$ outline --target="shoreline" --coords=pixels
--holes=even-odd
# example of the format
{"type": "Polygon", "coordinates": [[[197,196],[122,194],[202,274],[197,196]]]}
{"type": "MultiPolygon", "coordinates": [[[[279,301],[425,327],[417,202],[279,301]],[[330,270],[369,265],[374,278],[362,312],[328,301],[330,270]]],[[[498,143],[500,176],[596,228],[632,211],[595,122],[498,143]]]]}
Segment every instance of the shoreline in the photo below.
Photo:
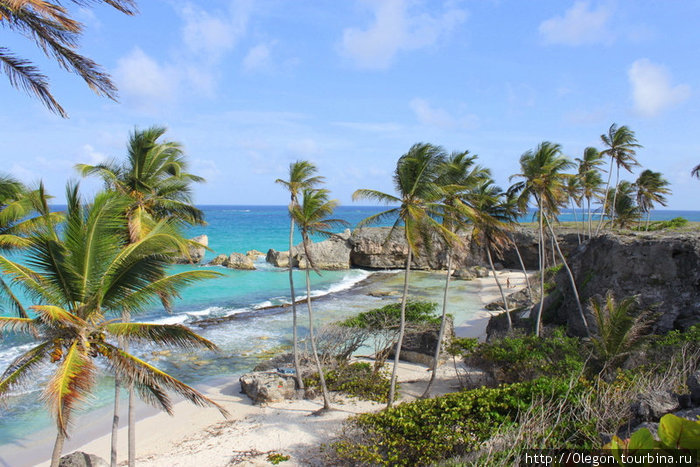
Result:
{"type": "MultiPolygon", "coordinates": [[[[248,396],[240,394],[239,373],[209,379],[194,386],[209,397],[226,407],[232,415],[231,420],[225,420],[216,409],[198,407],[182,400],[175,402],[173,418],[139,401],[137,405],[137,454],[140,465],[192,465],[193,455],[201,465],[228,465],[233,451],[276,451],[286,454],[293,454],[293,460],[297,462],[311,449],[328,440],[330,435],[342,425],[342,421],[352,414],[380,409],[385,405],[353,400],[336,395],[338,411],[331,412],[332,416],[319,417],[318,430],[309,434],[307,416],[322,406],[318,400],[301,400],[276,403],[263,407],[253,405],[248,396]],[[208,438],[224,436],[230,449],[226,453],[215,454],[215,446],[209,446],[208,438]],[[171,457],[183,446],[189,446],[187,453],[181,452],[180,457],[171,457]],[[295,446],[286,442],[289,433],[294,433],[295,446]],[[283,431],[270,434],[267,425],[283,431]],[[243,427],[241,433],[235,427],[243,427]],[[304,434],[300,440],[298,433],[304,434]]],[[[94,454],[105,459],[109,458],[112,411],[110,406],[98,410],[98,415],[90,414],[90,426],[85,426],[82,417],[76,419],[74,435],[65,442],[64,455],[77,450],[94,454]]],[[[41,439],[4,445],[0,465],[47,465],[56,430],[51,427],[40,430],[41,439]]],[[[474,279],[468,282],[478,286],[476,292],[481,304],[481,309],[468,319],[454,324],[457,337],[484,337],[487,323],[494,314],[483,307],[501,297],[491,274],[488,278],[474,279]]],[[[357,293],[373,284],[386,289],[389,280],[401,271],[392,271],[387,274],[373,274],[355,284],[350,289],[323,295],[332,299],[332,295],[357,293]],[[383,276],[387,281],[376,281],[383,276]]],[[[403,381],[412,384],[429,374],[424,366],[403,362],[399,366],[403,381]]],[[[512,288],[504,291],[510,293],[525,285],[522,272],[504,270],[497,272],[500,278],[510,277],[512,288]]],[[[126,423],[126,403],[122,403],[119,435],[119,453],[126,453],[127,434],[126,423]]],[[[444,276],[444,271],[431,271],[424,274],[444,276]]],[[[455,372],[447,366],[442,366],[440,372],[455,372]]],[[[263,456],[261,465],[269,465],[263,456]]],[[[298,465],[293,462],[285,465],[298,465]]]]}

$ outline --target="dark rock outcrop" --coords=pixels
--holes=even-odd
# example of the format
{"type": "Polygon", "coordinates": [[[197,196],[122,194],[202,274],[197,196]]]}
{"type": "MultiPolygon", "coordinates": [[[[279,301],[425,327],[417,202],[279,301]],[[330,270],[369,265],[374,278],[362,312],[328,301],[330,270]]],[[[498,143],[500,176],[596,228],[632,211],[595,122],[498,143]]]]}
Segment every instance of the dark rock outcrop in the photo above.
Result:
{"type": "Polygon", "coordinates": [[[59,463],[59,467],[107,467],[110,465],[104,460],[96,455],[78,451],[72,453],[61,457],[59,463]]]}
{"type": "Polygon", "coordinates": [[[208,235],[201,235],[190,239],[191,244],[188,247],[188,256],[180,256],[173,261],[177,264],[197,264],[204,258],[206,247],[208,247],[208,235]]]}
{"type": "MultiPolygon", "coordinates": [[[[590,299],[602,300],[608,290],[612,290],[617,299],[637,295],[640,309],[657,311],[657,316],[651,330],[656,333],[663,333],[673,329],[685,329],[700,322],[700,233],[655,232],[651,233],[607,234],[590,240],[572,252],[568,261],[574,275],[589,326],[595,327],[595,321],[590,311],[590,299]]],[[[585,334],[566,271],[562,268],[555,277],[558,294],[550,294],[546,301],[547,319],[553,324],[565,324],[571,334],[582,336],[585,334]]]]}
{"type": "MultiPolygon", "coordinates": [[[[431,329],[415,331],[408,331],[405,336],[400,355],[401,360],[417,363],[432,367],[436,347],[439,333],[439,324],[431,329]]],[[[449,341],[454,334],[454,327],[452,318],[447,316],[446,320],[445,335],[442,344],[439,362],[444,363],[449,357],[446,349],[449,341]]]]}

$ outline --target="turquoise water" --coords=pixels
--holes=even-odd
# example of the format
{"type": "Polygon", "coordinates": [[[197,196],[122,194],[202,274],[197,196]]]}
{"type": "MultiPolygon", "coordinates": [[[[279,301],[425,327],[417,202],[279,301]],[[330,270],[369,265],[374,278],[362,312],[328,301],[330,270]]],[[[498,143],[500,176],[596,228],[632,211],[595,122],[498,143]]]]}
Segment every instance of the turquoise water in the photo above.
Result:
{"type": "MultiPolygon", "coordinates": [[[[152,322],[184,323],[220,346],[221,352],[173,353],[145,346],[132,349],[135,353],[191,384],[197,384],[211,378],[237,374],[252,369],[261,359],[291,343],[291,313],[289,309],[260,310],[270,305],[278,305],[289,301],[288,271],[270,266],[262,258],[257,261],[255,271],[240,271],[218,268],[222,277],[197,284],[187,289],[170,314],[157,307],[133,319],[152,322]],[[197,325],[198,320],[211,317],[229,317],[230,321],[203,328],[197,325]]],[[[187,236],[208,234],[210,250],[206,252],[204,263],[217,255],[254,249],[266,252],[269,248],[287,250],[289,222],[285,206],[203,206],[208,225],[189,228],[187,236]]],[[[315,309],[321,323],[337,320],[382,304],[382,299],[368,296],[362,282],[371,274],[360,270],[345,271],[324,271],[321,276],[312,273],[312,295],[322,297],[315,302],[315,309]]],[[[0,445],[21,442],[40,429],[53,425],[40,401],[41,388],[47,374],[46,370],[24,391],[13,396],[4,407],[0,405],[0,445]]],[[[476,293],[467,282],[455,286],[450,306],[458,321],[481,307],[472,300],[476,293]]],[[[31,338],[3,336],[0,342],[0,370],[6,368],[11,361],[32,346],[31,338]]],[[[440,279],[418,273],[414,277],[413,295],[435,297],[440,295],[442,284],[440,279]]],[[[112,403],[113,392],[111,378],[103,377],[98,382],[97,390],[88,405],[90,410],[106,407],[112,403]]],[[[352,227],[362,219],[381,210],[377,207],[346,206],[338,208],[337,217],[345,219],[352,227]]],[[[700,211],[653,211],[651,220],[662,220],[681,216],[693,221],[700,221],[700,211]]],[[[384,289],[400,290],[401,277],[388,279],[381,284],[384,289]]],[[[303,295],[304,272],[295,270],[296,294],[303,295]]],[[[300,312],[301,334],[305,335],[304,307],[300,312]]],[[[174,272],[199,266],[173,266],[174,272]]],[[[560,220],[573,220],[573,216],[565,211],[560,220]]],[[[380,273],[371,278],[376,280],[380,273]]]]}

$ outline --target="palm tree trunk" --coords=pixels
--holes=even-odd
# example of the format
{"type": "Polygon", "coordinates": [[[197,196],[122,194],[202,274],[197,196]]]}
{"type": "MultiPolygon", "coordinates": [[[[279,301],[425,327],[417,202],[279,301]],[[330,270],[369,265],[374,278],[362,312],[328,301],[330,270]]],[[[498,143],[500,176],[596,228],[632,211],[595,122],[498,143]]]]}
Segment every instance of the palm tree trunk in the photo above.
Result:
{"type": "Polygon", "coordinates": [[[592,235],[592,227],[591,212],[591,208],[590,197],[588,197],[587,200],[588,220],[588,238],[590,239],[592,235]]]}
{"type": "MultiPolygon", "coordinates": [[[[575,207],[575,205],[572,197],[571,199],[571,203],[574,220],[575,223],[578,224],[575,207]]],[[[578,228],[576,228],[578,244],[580,245],[582,241],[581,238],[581,234],[578,228]]],[[[584,226],[585,228],[585,224],[584,222],[584,226]]]]}
{"type": "Polygon", "coordinates": [[[490,251],[490,243],[487,239],[486,246],[487,256],[497,285],[499,289],[504,305],[505,313],[507,317],[508,327],[508,333],[512,332],[513,328],[512,321],[509,311],[509,308],[506,296],[501,285],[496,272],[490,251]]]}
{"type": "Polygon", "coordinates": [[[119,376],[115,375],[115,391],[114,410],[112,426],[111,438],[110,461],[110,467],[117,467],[117,454],[118,448],[117,444],[118,440],[117,433],[118,435],[119,421],[119,409],[120,387],[120,380],[119,376]]]}
{"type": "Polygon", "coordinates": [[[651,212],[650,208],[647,212],[646,226],[645,229],[647,231],[649,230],[650,216],[650,210],[651,212]]]}
{"type": "Polygon", "coordinates": [[[519,260],[520,265],[522,269],[525,281],[529,296],[531,301],[533,297],[533,294],[529,280],[526,268],[524,264],[523,260],[516,242],[515,243],[514,239],[509,237],[515,248],[516,253],[519,260]]]}
{"type": "Polygon", "coordinates": [[[596,229],[596,236],[597,236],[602,226],[607,204],[607,197],[610,185],[611,178],[612,174],[613,162],[613,158],[611,154],[609,174],[604,195],[604,202],[601,213],[600,221],[596,229]]]}
{"type": "Polygon", "coordinates": [[[405,330],[405,314],[408,292],[408,288],[411,262],[412,258],[412,251],[409,245],[409,247],[406,262],[405,274],[403,292],[400,313],[400,322],[399,333],[395,352],[394,365],[392,372],[387,408],[391,408],[393,404],[395,395],[395,389],[396,385],[398,368],[400,359],[400,352],[403,342],[405,330]]]}
{"type": "Polygon", "coordinates": [[[590,337],[590,333],[589,328],[581,303],[579,295],[577,289],[573,274],[560,248],[558,241],[555,236],[551,224],[547,219],[547,225],[550,231],[553,238],[555,238],[555,242],[556,248],[565,268],[567,271],[572,289],[574,293],[576,302],[579,312],[581,318],[586,330],[587,337],[590,337]]]}
{"type": "Polygon", "coordinates": [[[52,454],[50,467],[58,467],[59,465],[65,439],[65,434],[59,427],[52,454]]]}
{"type": "Polygon", "coordinates": [[[128,413],[128,467],[135,467],[136,438],[135,431],[135,412],[134,408],[135,402],[135,392],[133,382],[129,386],[128,413]]]}
{"type": "Polygon", "coordinates": [[[540,336],[540,326],[543,309],[545,292],[544,289],[544,260],[545,262],[544,253],[544,238],[542,212],[542,207],[540,199],[538,197],[539,221],[539,230],[540,256],[539,260],[540,278],[540,303],[536,318],[535,329],[535,336],[540,336]]]}
{"type": "Polygon", "coordinates": [[[304,386],[303,379],[300,370],[300,365],[298,349],[298,337],[297,314],[295,292],[293,277],[292,250],[293,248],[294,223],[294,219],[290,217],[289,249],[288,258],[288,262],[289,278],[292,307],[293,317],[293,356],[295,372],[295,377],[298,389],[303,390],[304,386]]]}
{"type": "Polygon", "coordinates": [[[309,323],[309,338],[311,342],[312,351],[319,375],[319,380],[322,392],[324,407],[323,405],[323,410],[328,410],[331,408],[330,404],[330,400],[323,370],[318,354],[315,338],[313,323],[313,314],[311,302],[310,287],[310,279],[311,259],[308,252],[308,246],[307,248],[308,239],[306,234],[302,234],[304,249],[306,260],[306,299],[308,311],[309,323]]]}
{"type": "Polygon", "coordinates": [[[616,213],[616,201],[618,192],[619,184],[619,169],[620,167],[618,163],[616,173],[616,184],[613,198],[612,207],[612,216],[611,223],[613,227],[616,213]]]}
{"type": "Polygon", "coordinates": [[[552,232],[552,236],[550,238],[551,247],[552,259],[552,265],[553,267],[557,265],[556,256],[555,247],[554,243],[555,241],[553,233],[552,232]]]}
{"type": "Polygon", "coordinates": [[[425,390],[421,397],[426,399],[429,395],[430,389],[434,381],[439,361],[440,354],[442,349],[442,344],[444,337],[446,325],[446,316],[448,292],[452,270],[452,254],[448,250],[447,265],[447,275],[444,289],[441,322],[433,361],[431,377],[425,390]]]}

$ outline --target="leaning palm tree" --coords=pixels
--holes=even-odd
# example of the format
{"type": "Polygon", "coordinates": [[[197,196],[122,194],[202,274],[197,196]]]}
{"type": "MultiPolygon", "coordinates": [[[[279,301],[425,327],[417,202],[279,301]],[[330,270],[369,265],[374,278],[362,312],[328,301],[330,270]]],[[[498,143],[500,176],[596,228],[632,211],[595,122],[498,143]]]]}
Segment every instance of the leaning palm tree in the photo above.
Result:
{"type": "Polygon", "coordinates": [[[595,147],[588,147],[584,149],[583,158],[575,158],[579,164],[578,169],[578,176],[580,180],[582,191],[581,196],[587,200],[587,217],[588,237],[590,238],[592,235],[591,199],[599,197],[601,191],[602,180],[599,170],[603,163],[602,155],[595,147]]]}
{"type": "Polygon", "coordinates": [[[694,177],[700,178],[700,164],[698,165],[692,169],[691,174],[691,176],[696,176],[694,177]]]}
{"type": "Polygon", "coordinates": [[[638,221],[641,215],[640,208],[635,204],[636,190],[633,184],[628,181],[624,180],[619,183],[617,189],[611,188],[607,194],[609,213],[613,210],[617,213],[615,218],[614,225],[620,228],[628,228],[638,221]]]}
{"type": "MultiPolygon", "coordinates": [[[[139,242],[158,221],[167,220],[180,225],[189,225],[204,224],[203,213],[192,204],[191,189],[192,182],[203,182],[204,178],[188,173],[187,161],[180,143],[161,139],[166,131],[165,127],[153,126],[143,130],[135,130],[130,136],[127,148],[127,159],[120,164],[114,161],[96,165],[79,164],[75,167],[83,176],[96,175],[102,179],[106,189],[120,194],[131,200],[126,207],[125,216],[126,235],[131,243],[139,242]]],[[[128,431],[129,445],[128,449],[129,465],[133,466],[135,462],[135,422],[133,406],[135,396],[133,388],[129,388],[128,431]]],[[[115,465],[117,435],[119,419],[118,412],[120,382],[117,378],[115,382],[115,412],[113,424],[113,464],[115,465]]],[[[161,293],[160,298],[165,310],[170,311],[171,307],[170,296],[161,293]]],[[[129,317],[126,313],[122,317],[122,321],[128,321],[129,317]]]]}
{"type": "Polygon", "coordinates": [[[666,199],[664,195],[669,195],[672,191],[668,188],[669,182],[663,178],[661,173],[652,171],[647,169],[641,173],[634,185],[637,190],[637,204],[641,213],[647,213],[646,224],[646,231],[649,227],[650,213],[655,202],[666,207],[666,199]]]}
{"type": "Polygon", "coordinates": [[[29,237],[25,265],[0,256],[0,269],[24,289],[35,305],[30,308],[37,314],[34,318],[0,318],[0,331],[24,332],[39,337],[40,343],[14,360],[0,377],[0,397],[4,397],[20,385],[30,382],[32,373],[44,364],[53,364],[55,369],[43,392],[43,396],[56,420],[58,432],[50,464],[57,467],[73,411],[90,393],[95,386],[96,361],[102,361],[115,376],[135,386],[145,401],[170,413],[173,407],[165,390],[171,390],[197,404],[217,406],[225,415],[225,410],[195,390],[121,348],[115,341],[146,342],[184,348],[200,348],[215,349],[214,345],[183,326],[120,322],[106,318],[106,314],[125,309],[136,312],[148,307],[160,293],[177,294],[182,287],[195,281],[218,276],[214,271],[189,271],[165,276],[161,273],[168,257],[181,246],[168,221],[162,221],[140,240],[134,243],[127,242],[122,230],[126,201],[113,193],[100,193],[89,207],[81,205],[76,186],[68,188],[66,221],[60,230],[48,220],[42,229],[29,237]]]}
{"type": "MultiPolygon", "coordinates": [[[[109,76],[92,60],[77,53],[79,39],[83,31],[83,25],[71,17],[61,1],[31,0],[0,0],[0,26],[29,38],[51,59],[55,59],[61,68],[79,75],[96,94],[116,100],[117,91],[109,76]]],[[[23,90],[36,97],[51,111],[65,118],[67,114],[50,91],[47,77],[31,62],[14,54],[7,47],[0,47],[0,68],[7,76],[12,86],[23,90]]],[[[133,0],[96,0],[89,2],[81,0],[71,0],[75,4],[83,7],[89,3],[101,3],[109,5],[126,14],[135,14],[135,4],[133,0]]]]}
{"type": "Polygon", "coordinates": [[[374,200],[385,204],[398,206],[368,217],[359,223],[359,227],[389,219],[395,219],[387,237],[387,242],[403,223],[403,234],[407,247],[403,290],[401,302],[400,321],[387,406],[391,407],[394,401],[397,373],[405,330],[405,315],[410,272],[413,255],[419,253],[419,245],[428,250],[431,244],[431,235],[436,232],[445,239],[454,242],[457,236],[435,219],[440,217],[445,212],[440,202],[442,195],[442,191],[437,183],[437,179],[440,173],[439,168],[446,156],[445,151],[440,147],[425,143],[417,143],[405,154],[399,158],[394,175],[394,183],[398,196],[371,189],[358,189],[353,194],[353,200],[374,200]]]}
{"type": "MultiPolygon", "coordinates": [[[[505,217],[504,222],[512,227],[518,223],[518,219],[525,213],[522,206],[518,202],[518,198],[515,192],[510,188],[505,192],[505,196],[502,204],[503,214],[505,217]]],[[[509,240],[515,251],[519,261],[530,300],[532,300],[534,295],[533,294],[529,278],[520,250],[517,243],[513,237],[512,229],[508,229],[507,233],[509,240]]]]}
{"type": "MultiPolygon", "coordinates": [[[[540,302],[535,322],[535,334],[539,336],[540,332],[542,312],[544,305],[544,254],[545,250],[544,233],[544,227],[548,212],[556,216],[559,212],[559,208],[565,201],[565,189],[567,176],[562,172],[573,164],[561,154],[561,145],[545,141],[540,144],[535,151],[529,150],[521,156],[520,161],[522,172],[511,177],[518,177],[524,179],[510,188],[515,193],[519,193],[519,201],[522,207],[527,206],[531,198],[535,200],[538,211],[539,238],[540,302]]],[[[578,302],[580,314],[584,324],[586,323],[572,274],[558,246],[558,242],[549,222],[547,222],[551,237],[569,273],[570,281],[578,302]]]]}
{"type": "Polygon", "coordinates": [[[298,197],[302,190],[312,188],[323,182],[323,177],[314,175],[318,171],[315,165],[308,161],[299,160],[290,164],[289,169],[289,180],[277,179],[276,182],[282,184],[290,193],[290,203],[288,207],[290,218],[288,265],[292,309],[293,325],[293,356],[295,372],[295,376],[298,389],[304,389],[303,379],[301,375],[298,348],[298,340],[297,317],[296,301],[293,277],[293,264],[294,218],[292,214],[294,209],[298,204],[298,197]]]}
{"type": "MultiPolygon", "coordinates": [[[[581,207],[582,203],[582,183],[579,174],[568,176],[565,190],[570,202],[571,208],[575,223],[578,223],[576,212],[576,206],[581,207]]],[[[581,232],[576,227],[578,244],[581,244],[581,232]]],[[[582,230],[585,226],[585,222],[582,222],[582,230]]]]}
{"type": "Polygon", "coordinates": [[[314,329],[314,321],[310,285],[310,270],[315,268],[314,260],[309,251],[310,235],[314,234],[327,236],[331,235],[331,229],[335,226],[347,224],[342,220],[329,218],[339,203],[335,200],[329,200],[328,190],[305,188],[302,192],[302,201],[293,207],[291,213],[301,232],[306,265],[305,269],[306,281],[306,299],[309,321],[309,339],[311,344],[313,356],[318,370],[324,405],[323,410],[330,410],[330,401],[323,371],[317,350],[314,329]]]}
{"type": "MultiPolygon", "coordinates": [[[[482,182],[490,178],[490,170],[474,163],[478,156],[469,154],[469,150],[462,152],[454,152],[439,166],[439,174],[436,181],[443,193],[444,212],[442,216],[442,224],[449,231],[457,234],[461,223],[469,222],[480,216],[478,210],[474,209],[470,193],[482,182]]],[[[431,372],[431,376],[422,397],[427,398],[435,379],[444,337],[447,319],[447,304],[450,281],[452,273],[453,246],[448,243],[446,247],[447,255],[446,263],[447,269],[443,299],[441,319],[431,372]]],[[[454,247],[460,247],[462,242],[457,242],[454,247]]]]}
{"type": "MultiPolygon", "coordinates": [[[[609,192],[612,172],[614,162],[617,168],[616,183],[616,188],[619,184],[619,172],[621,167],[630,172],[633,166],[639,165],[635,158],[637,148],[643,147],[638,144],[634,132],[624,125],[620,127],[613,123],[610,127],[607,134],[601,135],[601,140],[608,148],[602,151],[600,155],[608,155],[610,158],[610,165],[605,193],[609,192]]],[[[603,216],[606,212],[607,196],[604,203],[599,224],[596,230],[596,235],[601,228],[603,221],[603,216]]],[[[615,209],[611,209],[611,222],[614,223],[615,209]]],[[[613,196],[612,205],[615,206],[615,196],[613,196]]],[[[616,195],[618,190],[612,192],[616,195]]]]}

